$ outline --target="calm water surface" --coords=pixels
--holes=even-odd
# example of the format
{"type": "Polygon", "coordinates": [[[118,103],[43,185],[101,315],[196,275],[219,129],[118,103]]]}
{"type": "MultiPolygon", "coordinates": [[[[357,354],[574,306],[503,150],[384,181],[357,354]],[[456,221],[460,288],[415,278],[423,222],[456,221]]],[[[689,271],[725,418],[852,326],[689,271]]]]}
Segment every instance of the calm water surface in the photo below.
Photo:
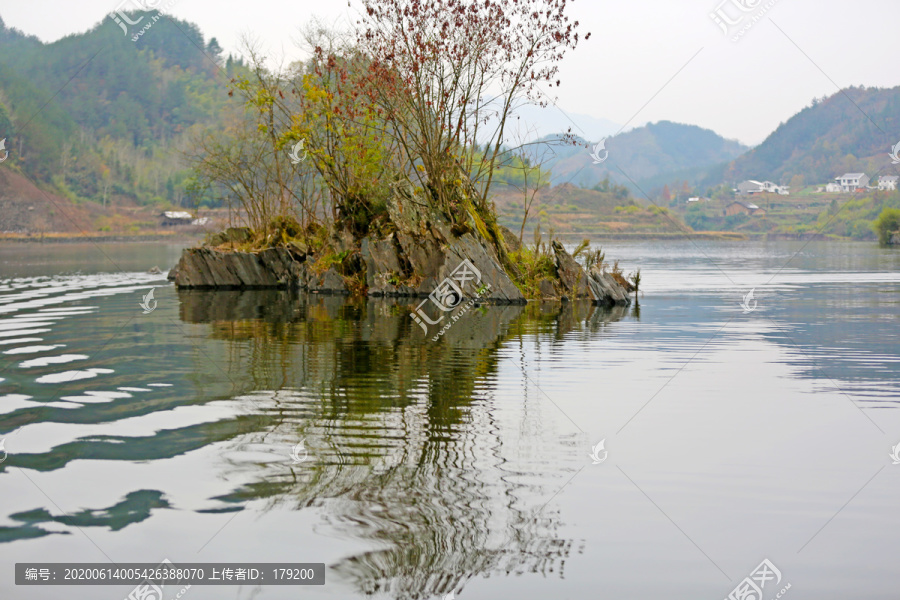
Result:
{"type": "Polygon", "coordinates": [[[31,561],[132,562],[325,562],[329,569],[323,587],[191,587],[183,599],[380,598],[538,599],[555,598],[723,599],[766,557],[781,571],[782,581],[765,586],[765,600],[791,584],[784,598],[895,598],[899,587],[900,465],[892,465],[891,448],[900,443],[900,253],[864,244],[684,242],[615,243],[605,250],[629,270],[641,266],[644,283],[639,308],[600,310],[585,304],[485,307],[468,313],[435,343],[410,318],[407,302],[357,301],[284,292],[180,292],[149,267],[171,268],[181,248],[173,245],[0,245],[0,432],[8,456],[0,466],[0,598],[120,600],[131,587],[14,587],[12,564],[31,561]],[[138,304],[152,287],[158,306],[146,315],[138,304]],[[753,288],[757,308],[745,313],[739,302],[753,288]],[[603,439],[602,462],[594,465],[590,451],[603,439]]]}

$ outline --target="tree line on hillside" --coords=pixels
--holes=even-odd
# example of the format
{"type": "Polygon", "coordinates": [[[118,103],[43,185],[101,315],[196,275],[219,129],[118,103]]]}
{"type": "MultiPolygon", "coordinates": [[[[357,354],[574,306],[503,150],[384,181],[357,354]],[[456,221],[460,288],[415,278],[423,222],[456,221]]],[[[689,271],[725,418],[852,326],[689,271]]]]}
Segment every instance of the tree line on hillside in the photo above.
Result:
{"type": "Polygon", "coordinates": [[[809,185],[833,181],[835,177],[847,172],[865,172],[871,175],[883,169],[889,148],[898,140],[888,138],[887,132],[900,132],[900,87],[887,89],[858,87],[852,87],[823,99],[814,99],[812,103],[781,125],[761,144],[734,162],[724,175],[726,181],[763,177],[782,184],[809,185]]]}
{"type": "MultiPolygon", "coordinates": [[[[225,89],[226,80],[245,69],[242,60],[224,56],[215,38],[206,41],[196,25],[167,17],[134,43],[108,18],[87,32],[46,44],[0,23],[0,109],[0,139],[5,138],[10,155],[4,167],[17,169],[34,181],[48,185],[74,202],[93,201],[108,204],[115,198],[140,204],[187,205],[201,201],[214,204],[213,198],[198,198],[196,183],[180,154],[193,127],[214,123],[229,102],[225,89]]],[[[149,17],[149,13],[129,13],[131,21],[149,17]]]]}

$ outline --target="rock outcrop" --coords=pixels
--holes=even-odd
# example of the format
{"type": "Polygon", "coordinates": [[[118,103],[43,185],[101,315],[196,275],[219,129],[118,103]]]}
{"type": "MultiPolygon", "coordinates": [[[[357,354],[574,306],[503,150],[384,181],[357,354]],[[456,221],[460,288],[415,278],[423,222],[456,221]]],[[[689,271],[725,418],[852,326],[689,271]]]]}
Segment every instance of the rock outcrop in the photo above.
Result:
{"type": "MultiPolygon", "coordinates": [[[[169,276],[179,288],[247,289],[252,288],[296,288],[318,293],[344,294],[365,292],[369,296],[446,298],[453,306],[465,297],[506,304],[524,303],[526,298],[505,269],[497,248],[469,226],[453,226],[424,203],[414,201],[410,192],[399,189],[393,202],[388,205],[391,226],[388,233],[371,232],[357,241],[348,231],[337,232],[325,241],[317,258],[304,243],[292,240],[261,251],[239,251],[236,247],[248,245],[253,236],[247,228],[231,228],[210,238],[205,247],[187,249],[169,276]]],[[[589,300],[598,305],[626,305],[630,303],[626,288],[610,274],[593,268],[589,273],[557,242],[552,243],[556,277],[538,281],[538,290],[544,299],[589,300]]],[[[518,238],[510,232],[501,230],[504,248],[514,252],[519,250],[518,238]]]]}
{"type": "Polygon", "coordinates": [[[630,304],[629,289],[611,273],[607,272],[601,268],[595,267],[585,270],[565,249],[559,242],[553,241],[551,245],[554,254],[557,276],[557,280],[545,279],[540,283],[542,296],[547,297],[556,297],[567,300],[572,299],[588,299],[596,304],[606,306],[621,305],[626,306],[630,304]]]}
{"type": "Polygon", "coordinates": [[[473,270],[473,278],[468,282],[476,287],[462,288],[466,297],[472,297],[476,288],[487,284],[491,292],[483,298],[496,302],[511,303],[524,303],[525,298],[500,265],[497,256],[492,250],[470,233],[448,239],[438,239],[433,233],[417,236],[404,232],[396,232],[383,239],[367,237],[362,240],[360,251],[366,266],[366,277],[370,296],[426,296],[447,279],[466,261],[473,270]]]}
{"type": "Polygon", "coordinates": [[[256,289],[275,288],[304,287],[307,280],[304,264],[296,261],[287,248],[271,248],[255,252],[224,251],[205,247],[185,249],[177,265],[169,274],[169,279],[173,280],[178,288],[256,289]]]}
{"type": "MultiPolygon", "coordinates": [[[[363,268],[368,296],[424,297],[454,277],[463,264],[470,273],[462,284],[455,280],[464,297],[473,297],[484,285],[488,292],[480,296],[483,300],[499,303],[522,303],[526,299],[501,266],[495,253],[470,232],[442,243],[433,237],[419,237],[395,232],[382,239],[369,236],[362,239],[357,254],[363,268]]],[[[339,264],[317,274],[311,267],[311,261],[294,247],[285,246],[250,253],[205,247],[186,249],[169,277],[178,288],[239,289],[291,288],[330,294],[349,294],[348,277],[342,273],[339,264]]],[[[557,278],[539,281],[539,290],[543,299],[590,300],[597,305],[629,305],[628,290],[609,273],[595,267],[587,271],[557,242],[552,242],[557,278]]]]}

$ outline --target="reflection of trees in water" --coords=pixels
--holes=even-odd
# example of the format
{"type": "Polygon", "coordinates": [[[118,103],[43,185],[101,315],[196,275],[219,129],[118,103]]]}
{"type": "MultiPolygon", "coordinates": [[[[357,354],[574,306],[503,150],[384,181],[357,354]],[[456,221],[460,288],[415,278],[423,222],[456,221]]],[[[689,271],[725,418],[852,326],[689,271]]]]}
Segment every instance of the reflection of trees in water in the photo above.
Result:
{"type": "Polygon", "coordinates": [[[501,346],[530,337],[560,336],[579,330],[586,338],[622,315],[579,304],[484,307],[457,321],[438,343],[433,342],[411,321],[406,303],[387,301],[348,301],[338,298],[309,298],[284,292],[230,293],[232,297],[191,292],[181,295],[184,320],[211,323],[211,337],[228,341],[228,371],[232,377],[251,378],[255,390],[281,390],[253,394],[269,396],[265,439],[305,440],[314,460],[297,466],[270,465],[258,482],[236,491],[224,500],[266,499],[273,505],[287,502],[323,506],[327,524],[376,548],[344,559],[331,567],[365,594],[382,592],[401,598],[422,598],[446,594],[478,575],[531,572],[560,573],[574,543],[555,534],[562,523],[552,509],[538,510],[565,481],[550,459],[522,466],[510,460],[516,449],[505,448],[502,428],[495,420],[490,380],[497,372],[501,346]]]}
{"type": "Polygon", "coordinates": [[[537,515],[522,505],[520,485],[512,483],[485,484],[481,479],[491,474],[474,468],[464,471],[458,468],[447,469],[437,461],[414,469],[398,469],[373,479],[335,503],[328,512],[328,521],[338,529],[385,547],[355,555],[340,561],[333,568],[365,593],[388,592],[399,598],[433,597],[457,589],[473,576],[504,572],[540,572],[545,574],[560,569],[572,546],[572,541],[560,539],[555,533],[559,525],[558,515],[549,513],[537,515]]]}

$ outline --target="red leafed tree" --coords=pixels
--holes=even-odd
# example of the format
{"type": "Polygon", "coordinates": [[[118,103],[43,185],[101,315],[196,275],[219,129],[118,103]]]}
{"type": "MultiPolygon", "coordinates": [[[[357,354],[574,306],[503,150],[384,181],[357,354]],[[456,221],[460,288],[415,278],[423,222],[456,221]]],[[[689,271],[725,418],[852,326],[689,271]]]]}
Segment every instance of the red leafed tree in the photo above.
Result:
{"type": "Polygon", "coordinates": [[[541,85],[557,85],[558,63],[567,51],[578,46],[577,22],[571,22],[565,11],[570,0],[363,0],[364,12],[357,26],[357,47],[372,61],[366,91],[382,111],[387,133],[395,139],[405,157],[405,175],[425,192],[430,202],[456,222],[474,218],[477,227],[484,225],[491,238],[497,233],[489,198],[493,174],[503,151],[507,124],[516,107],[526,102],[548,104],[541,85]]]}

